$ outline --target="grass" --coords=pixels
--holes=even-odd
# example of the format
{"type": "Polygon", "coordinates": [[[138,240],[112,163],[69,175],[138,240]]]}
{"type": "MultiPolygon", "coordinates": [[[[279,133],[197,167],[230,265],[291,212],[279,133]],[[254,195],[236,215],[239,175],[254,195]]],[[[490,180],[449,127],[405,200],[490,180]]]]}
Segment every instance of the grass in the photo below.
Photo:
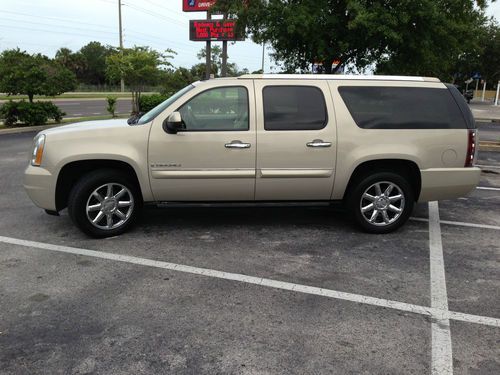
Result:
{"type": "MultiPolygon", "coordinates": [[[[66,124],[82,122],[89,121],[103,120],[112,119],[111,115],[104,115],[102,116],[92,116],[73,118],[64,118],[59,124],[53,121],[49,121],[46,125],[62,125],[66,124]]],[[[0,129],[28,128],[29,126],[23,124],[19,124],[15,126],[11,126],[7,127],[4,124],[0,122],[0,129]]],[[[127,115],[119,115],[115,117],[115,119],[126,118],[130,117],[127,115]]]]}
{"type": "MultiPolygon", "coordinates": [[[[34,97],[34,100],[46,100],[69,99],[104,99],[109,96],[120,98],[127,98],[131,99],[131,93],[129,92],[72,92],[68,92],[55,97],[37,96],[34,97]]],[[[2,94],[0,96],[0,100],[21,100],[23,99],[28,100],[28,97],[23,95],[14,95],[10,96],[2,94]]],[[[154,94],[157,92],[145,92],[141,94],[149,95],[150,94],[154,94]]]]}

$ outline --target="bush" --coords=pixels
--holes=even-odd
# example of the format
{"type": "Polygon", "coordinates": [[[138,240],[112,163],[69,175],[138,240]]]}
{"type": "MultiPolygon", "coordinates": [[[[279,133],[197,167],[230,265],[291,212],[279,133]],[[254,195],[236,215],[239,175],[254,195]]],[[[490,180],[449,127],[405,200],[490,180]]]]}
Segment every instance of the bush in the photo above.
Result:
{"type": "Polygon", "coordinates": [[[4,105],[0,107],[0,118],[3,118],[6,126],[12,126],[19,122],[20,123],[30,126],[35,125],[42,125],[47,123],[48,119],[53,119],[55,122],[60,123],[65,113],[61,111],[58,107],[51,102],[46,101],[42,102],[40,101],[31,103],[23,100],[21,101],[11,101],[4,103],[4,105]]]}
{"type": "Polygon", "coordinates": [[[142,95],[139,100],[139,111],[145,113],[149,111],[161,103],[168,98],[168,96],[159,94],[154,94],[150,95],[142,95]]]}
{"type": "Polygon", "coordinates": [[[115,115],[117,102],[117,97],[111,96],[109,96],[106,98],[107,102],[107,110],[113,118],[116,117],[116,113],[115,115]]]}

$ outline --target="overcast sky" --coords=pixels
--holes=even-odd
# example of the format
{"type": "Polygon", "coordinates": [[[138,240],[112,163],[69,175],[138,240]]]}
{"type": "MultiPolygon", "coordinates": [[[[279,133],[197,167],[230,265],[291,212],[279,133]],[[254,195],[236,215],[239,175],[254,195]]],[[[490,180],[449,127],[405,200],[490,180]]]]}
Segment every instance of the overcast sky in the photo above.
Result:
{"type": "MultiPolygon", "coordinates": [[[[0,50],[17,47],[30,52],[39,52],[53,57],[58,48],[65,47],[76,50],[93,40],[106,44],[118,46],[118,0],[0,0],[0,50]]],[[[189,42],[189,19],[205,19],[205,12],[187,13],[182,12],[182,0],[122,0],[123,8],[122,12],[125,48],[137,45],[148,45],[160,51],[170,47],[178,53],[173,65],[189,67],[198,62],[196,54],[204,46],[203,42],[189,42]]],[[[241,68],[247,68],[251,71],[258,70],[261,66],[262,47],[246,40],[229,46],[229,62],[235,62],[241,68]]],[[[500,1],[489,6],[488,14],[500,19],[500,1]]],[[[266,51],[265,72],[274,70],[266,51]]]]}

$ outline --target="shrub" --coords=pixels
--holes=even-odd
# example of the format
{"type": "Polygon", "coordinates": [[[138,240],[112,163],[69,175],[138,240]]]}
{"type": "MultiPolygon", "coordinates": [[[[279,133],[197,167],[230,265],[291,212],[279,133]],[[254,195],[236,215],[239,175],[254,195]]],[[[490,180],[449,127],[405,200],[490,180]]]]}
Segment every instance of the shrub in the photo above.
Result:
{"type": "Polygon", "coordinates": [[[168,98],[168,96],[159,94],[154,94],[150,95],[142,95],[139,100],[139,111],[145,113],[149,111],[155,107],[168,98]]]}
{"type": "Polygon", "coordinates": [[[107,110],[110,115],[114,118],[116,116],[115,114],[116,110],[117,98],[113,96],[109,96],[105,99],[107,100],[107,110]]]}
{"type": "Polygon", "coordinates": [[[35,125],[42,125],[47,123],[48,119],[52,119],[59,124],[65,114],[55,105],[51,102],[35,102],[31,103],[23,100],[21,101],[10,101],[5,103],[0,108],[0,118],[3,118],[6,126],[12,126],[19,122],[20,123],[30,126],[35,125]]]}

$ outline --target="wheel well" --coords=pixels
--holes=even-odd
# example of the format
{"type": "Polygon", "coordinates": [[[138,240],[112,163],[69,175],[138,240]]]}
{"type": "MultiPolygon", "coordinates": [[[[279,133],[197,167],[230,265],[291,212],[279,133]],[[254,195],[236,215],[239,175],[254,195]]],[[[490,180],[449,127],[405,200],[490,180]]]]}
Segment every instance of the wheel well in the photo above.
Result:
{"type": "Polygon", "coordinates": [[[414,190],[415,200],[418,201],[421,189],[421,177],[420,170],[415,162],[407,160],[393,159],[382,159],[378,160],[374,160],[365,162],[357,166],[352,174],[345,192],[344,197],[346,197],[347,192],[349,192],[354,184],[363,177],[374,172],[386,171],[395,172],[407,178],[410,184],[414,190]]]}
{"type": "Polygon", "coordinates": [[[71,189],[82,176],[92,171],[99,169],[113,169],[122,171],[132,178],[140,192],[140,185],[135,171],[132,166],[125,162],[113,160],[83,160],[69,163],[64,166],[59,173],[56,188],[56,210],[59,211],[66,207],[71,189]]]}

